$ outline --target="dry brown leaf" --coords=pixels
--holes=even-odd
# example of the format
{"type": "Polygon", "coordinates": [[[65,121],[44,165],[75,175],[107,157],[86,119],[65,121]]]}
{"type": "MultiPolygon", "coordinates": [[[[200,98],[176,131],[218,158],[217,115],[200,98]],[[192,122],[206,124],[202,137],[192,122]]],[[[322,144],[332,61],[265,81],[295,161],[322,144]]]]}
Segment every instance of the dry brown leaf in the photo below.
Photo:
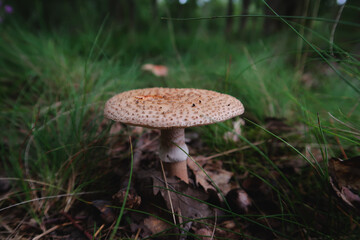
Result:
{"type": "Polygon", "coordinates": [[[208,178],[205,173],[203,169],[202,169],[192,160],[188,158],[187,163],[188,167],[192,170],[195,176],[196,185],[199,186],[199,185],[203,187],[206,192],[210,189],[214,190],[215,192],[215,188],[208,182],[208,178]]]}
{"type": "Polygon", "coordinates": [[[214,160],[212,161],[201,161],[201,157],[198,157],[199,160],[194,160],[199,164],[197,164],[189,158],[187,162],[188,166],[193,172],[195,176],[197,186],[201,186],[207,191],[211,189],[212,190],[216,191],[215,187],[212,185],[211,180],[215,183],[218,188],[226,195],[233,187],[229,182],[233,174],[233,173],[222,168],[222,162],[214,160]],[[199,168],[200,165],[203,169],[199,168]]]}
{"type": "Polygon", "coordinates": [[[211,160],[213,161],[208,161],[208,162],[204,167],[209,176],[216,185],[223,193],[223,194],[227,194],[234,186],[233,185],[229,183],[233,175],[233,172],[228,171],[224,169],[223,169],[222,165],[223,165],[221,161],[211,160]]]}
{"type": "MultiPolygon", "coordinates": [[[[173,208],[176,212],[181,213],[182,216],[190,218],[203,218],[215,215],[214,212],[206,203],[200,201],[206,201],[210,198],[209,194],[200,188],[196,188],[174,177],[168,177],[167,180],[170,191],[170,196],[173,208]]],[[[154,196],[160,195],[165,202],[166,206],[169,210],[171,209],[169,195],[164,182],[162,175],[159,171],[149,170],[145,171],[139,172],[137,181],[139,181],[138,192],[144,195],[144,198],[149,199],[154,199],[154,196]]]]}
{"type": "Polygon", "coordinates": [[[159,219],[152,216],[148,216],[150,217],[145,218],[143,222],[145,226],[149,229],[152,234],[156,234],[160,232],[164,231],[170,227],[171,226],[167,223],[159,219]]]}
{"type": "MultiPolygon", "coordinates": [[[[127,208],[135,209],[139,207],[141,203],[141,197],[138,195],[137,195],[135,191],[130,190],[127,196],[125,206],[127,208]]],[[[116,201],[118,205],[120,205],[124,202],[126,194],[126,190],[120,190],[120,191],[113,195],[112,198],[116,201]]]]}

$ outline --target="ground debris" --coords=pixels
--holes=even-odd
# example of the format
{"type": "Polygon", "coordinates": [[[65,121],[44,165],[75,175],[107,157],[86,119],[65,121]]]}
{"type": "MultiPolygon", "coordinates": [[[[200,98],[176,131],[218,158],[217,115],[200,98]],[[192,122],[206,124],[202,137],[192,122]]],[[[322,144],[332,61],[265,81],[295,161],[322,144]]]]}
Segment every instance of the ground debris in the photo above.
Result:
{"type": "Polygon", "coordinates": [[[94,200],[93,202],[92,200],[92,205],[98,210],[103,221],[108,224],[112,223],[116,218],[116,216],[114,212],[110,207],[112,205],[111,202],[103,200],[94,200]]]}
{"type": "Polygon", "coordinates": [[[164,231],[170,227],[171,226],[167,223],[159,219],[152,216],[148,216],[150,217],[145,218],[143,222],[145,227],[152,233],[150,234],[156,234],[161,232],[164,231]]]}
{"type": "Polygon", "coordinates": [[[233,211],[240,214],[244,213],[248,213],[251,206],[252,205],[252,201],[248,194],[242,189],[238,188],[239,189],[233,189],[227,193],[229,194],[226,195],[226,199],[228,203],[233,211]]]}
{"type": "Polygon", "coordinates": [[[161,196],[165,203],[168,210],[173,208],[176,213],[181,213],[181,217],[192,218],[202,218],[206,217],[213,216],[214,212],[209,205],[205,203],[209,198],[209,194],[200,188],[196,188],[190,184],[186,184],[186,183],[174,177],[168,177],[167,181],[170,191],[167,190],[165,182],[162,177],[162,174],[158,171],[152,170],[154,171],[139,172],[137,180],[139,183],[137,189],[140,194],[145,194],[143,197],[146,199],[154,199],[155,196],[161,196]]]}
{"type": "Polygon", "coordinates": [[[0,194],[3,194],[8,192],[11,188],[11,184],[9,180],[5,178],[2,178],[0,174],[0,194]]]}
{"type": "Polygon", "coordinates": [[[121,190],[112,196],[113,200],[115,201],[117,205],[122,205],[125,199],[125,195],[126,197],[126,199],[125,208],[129,208],[134,209],[139,207],[141,203],[141,197],[132,189],[130,189],[127,196],[126,195],[126,189],[122,189],[124,190],[121,190]]]}
{"type": "Polygon", "coordinates": [[[346,160],[344,160],[337,158],[331,158],[329,161],[329,165],[330,183],[335,192],[345,203],[354,208],[360,211],[360,194],[359,196],[360,188],[360,155],[346,160]]]}
{"type": "Polygon", "coordinates": [[[229,183],[232,176],[233,176],[233,172],[228,171],[222,168],[222,161],[210,160],[205,161],[201,160],[205,157],[199,156],[192,159],[188,159],[187,163],[189,168],[193,173],[195,177],[196,186],[200,186],[204,188],[206,192],[210,190],[217,191],[215,187],[213,186],[212,182],[215,183],[219,190],[221,190],[223,194],[227,194],[231,189],[238,186],[233,186],[229,183]]]}

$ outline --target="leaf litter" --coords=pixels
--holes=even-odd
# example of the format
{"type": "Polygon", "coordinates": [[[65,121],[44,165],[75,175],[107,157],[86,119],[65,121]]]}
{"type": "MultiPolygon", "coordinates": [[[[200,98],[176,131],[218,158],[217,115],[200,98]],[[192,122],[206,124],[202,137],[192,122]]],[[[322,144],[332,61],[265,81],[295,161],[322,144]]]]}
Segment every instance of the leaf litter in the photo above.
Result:
{"type": "MultiPolygon", "coordinates": [[[[278,197],[271,187],[262,180],[246,171],[234,173],[228,169],[220,159],[242,156],[236,150],[225,154],[220,154],[210,158],[201,155],[204,145],[196,132],[188,132],[186,142],[191,146],[193,159],[188,161],[188,168],[190,179],[190,184],[185,183],[176,178],[163,179],[157,154],[159,131],[130,127],[116,123],[111,125],[110,135],[105,144],[115,148],[106,154],[111,161],[106,164],[99,164],[99,171],[108,171],[105,180],[97,179],[97,184],[103,181],[108,183],[104,185],[103,194],[97,194],[93,196],[87,196],[84,202],[74,203],[65,218],[61,213],[44,217],[41,221],[41,226],[38,222],[24,221],[24,236],[41,236],[49,239],[53,236],[60,237],[86,239],[87,234],[93,232],[93,225],[99,226],[96,236],[101,232],[103,238],[109,236],[117,217],[118,209],[126,199],[125,217],[120,226],[118,236],[127,236],[138,239],[149,237],[157,239],[168,239],[167,234],[176,234],[181,239],[192,239],[192,234],[198,234],[200,239],[214,239],[218,238],[237,239],[247,236],[257,237],[263,239],[271,239],[279,237],[272,230],[281,229],[280,220],[261,218],[253,218],[255,225],[238,217],[229,217],[229,212],[223,211],[230,207],[231,211],[237,214],[264,215],[277,213],[278,205],[278,197]],[[131,184],[129,194],[125,200],[126,187],[128,180],[129,159],[127,135],[134,136],[134,180],[131,184]],[[108,174],[115,176],[110,182],[108,174]],[[173,221],[172,215],[176,215],[176,222],[173,221]]],[[[358,207],[359,199],[358,193],[359,185],[358,165],[355,158],[344,161],[333,159],[329,161],[330,181],[336,193],[348,204],[353,207],[358,207]]],[[[270,141],[266,140],[258,144],[273,148],[269,155],[285,174],[300,173],[309,166],[295,155],[282,150],[285,146],[275,139],[270,141]]],[[[297,133],[294,129],[283,123],[283,119],[271,119],[268,126],[273,132],[286,133],[297,133]]],[[[270,171],[272,178],[264,177],[269,181],[277,181],[279,177],[275,172],[270,171]]],[[[313,154],[317,161],[321,161],[321,153],[313,154]]],[[[2,225],[9,229],[14,229],[15,225],[2,225]]],[[[108,123],[104,122],[101,127],[102,132],[108,123]]],[[[304,155],[310,148],[304,147],[304,155]]],[[[312,152],[319,150],[314,146],[312,152]]]]}

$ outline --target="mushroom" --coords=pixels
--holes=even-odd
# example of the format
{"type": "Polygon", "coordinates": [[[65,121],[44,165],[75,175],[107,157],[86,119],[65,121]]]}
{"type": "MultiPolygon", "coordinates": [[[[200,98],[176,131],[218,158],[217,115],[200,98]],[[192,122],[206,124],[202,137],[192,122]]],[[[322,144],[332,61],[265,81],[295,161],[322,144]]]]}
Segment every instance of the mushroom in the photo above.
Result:
{"type": "Polygon", "coordinates": [[[148,88],[126,91],[114,96],[106,102],[104,113],[107,118],[127,124],[157,129],[161,130],[159,153],[160,160],[164,163],[168,176],[176,176],[188,183],[187,165],[186,161],[188,157],[189,150],[185,142],[185,136],[184,129],[188,127],[205,125],[223,121],[234,117],[240,115],[244,112],[244,108],[241,102],[232,96],[208,90],[185,88],[148,88]]]}

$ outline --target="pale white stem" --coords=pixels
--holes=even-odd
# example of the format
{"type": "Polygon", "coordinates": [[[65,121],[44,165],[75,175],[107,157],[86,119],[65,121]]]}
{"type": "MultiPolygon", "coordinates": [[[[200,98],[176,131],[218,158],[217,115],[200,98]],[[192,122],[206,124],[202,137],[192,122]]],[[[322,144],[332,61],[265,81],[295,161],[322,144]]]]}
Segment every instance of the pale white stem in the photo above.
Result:
{"type": "Polygon", "coordinates": [[[185,135],[184,128],[171,128],[162,130],[161,129],[159,156],[165,167],[169,176],[176,176],[183,180],[183,181],[188,182],[188,177],[187,170],[186,161],[188,157],[188,148],[185,142],[185,135]]]}

